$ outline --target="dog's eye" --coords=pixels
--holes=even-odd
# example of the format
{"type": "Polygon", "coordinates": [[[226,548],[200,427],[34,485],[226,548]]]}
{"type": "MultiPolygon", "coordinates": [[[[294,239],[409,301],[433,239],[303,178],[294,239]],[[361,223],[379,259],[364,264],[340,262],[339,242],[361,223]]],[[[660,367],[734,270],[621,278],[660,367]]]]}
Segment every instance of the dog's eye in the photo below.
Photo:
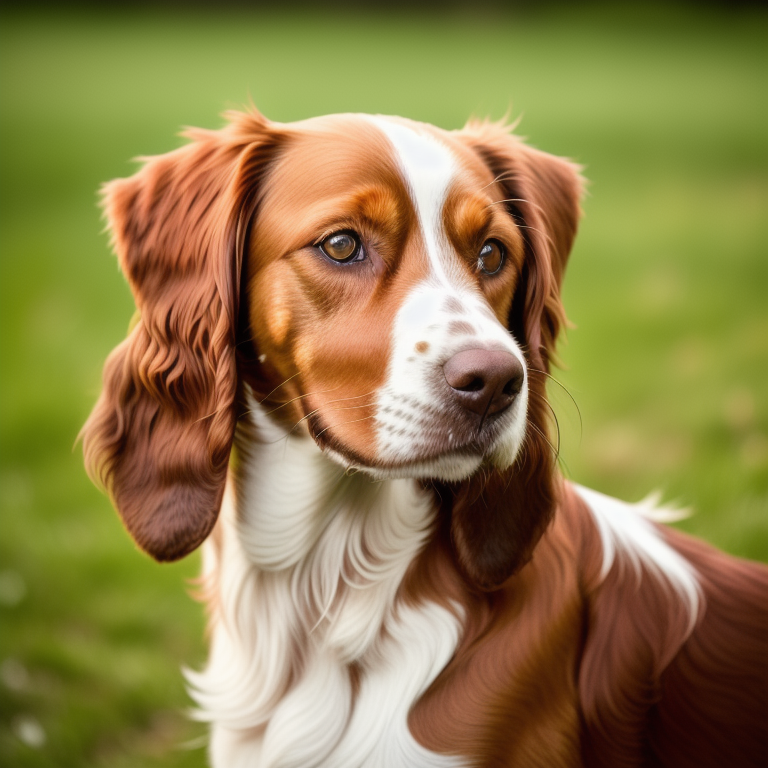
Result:
{"type": "Polygon", "coordinates": [[[505,257],[505,249],[497,240],[488,240],[483,246],[480,251],[477,264],[479,271],[487,275],[492,275],[498,273],[503,265],[505,257]]]}
{"type": "Polygon", "coordinates": [[[341,263],[348,263],[360,260],[365,256],[362,247],[359,237],[354,232],[339,232],[331,235],[324,239],[320,244],[320,248],[324,254],[334,261],[341,263]]]}

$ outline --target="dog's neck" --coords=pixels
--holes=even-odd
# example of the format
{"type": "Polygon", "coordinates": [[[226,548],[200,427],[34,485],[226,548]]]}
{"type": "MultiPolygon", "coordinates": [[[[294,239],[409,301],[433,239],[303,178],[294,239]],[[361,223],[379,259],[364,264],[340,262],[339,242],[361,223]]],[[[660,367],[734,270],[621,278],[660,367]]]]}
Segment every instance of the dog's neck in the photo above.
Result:
{"type": "Polygon", "coordinates": [[[369,647],[393,603],[396,591],[406,570],[431,533],[435,511],[432,498],[412,480],[373,481],[362,473],[350,474],[326,456],[307,435],[284,432],[261,407],[254,403],[237,439],[239,465],[236,472],[235,501],[238,536],[248,562],[272,578],[290,577],[294,606],[306,630],[337,651],[344,660],[355,661],[369,647]]]}
{"type": "Polygon", "coordinates": [[[436,511],[433,499],[412,480],[373,481],[362,474],[349,475],[303,435],[288,434],[253,400],[238,430],[234,475],[225,497],[219,531],[206,547],[204,572],[219,579],[208,587],[216,596],[212,601],[217,616],[209,666],[201,675],[191,674],[192,693],[203,709],[201,716],[225,726],[254,729],[253,749],[260,757],[270,749],[326,751],[333,764],[355,763],[364,752],[387,766],[386,750],[395,745],[413,757],[413,764],[445,764],[414,742],[407,729],[408,710],[450,659],[459,639],[458,617],[434,604],[411,605],[397,596],[407,570],[432,533],[436,511]],[[308,733],[274,734],[278,722],[305,724],[308,733]]]}

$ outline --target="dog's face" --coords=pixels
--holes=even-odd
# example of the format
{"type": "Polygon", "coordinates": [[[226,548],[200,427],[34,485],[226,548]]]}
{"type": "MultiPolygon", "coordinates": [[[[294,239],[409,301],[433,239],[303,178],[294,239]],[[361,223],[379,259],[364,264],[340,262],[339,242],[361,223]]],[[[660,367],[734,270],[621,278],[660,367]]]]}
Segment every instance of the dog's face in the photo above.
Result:
{"type": "Polygon", "coordinates": [[[259,395],[290,403],[283,415],[287,426],[305,426],[323,449],[343,463],[387,475],[456,480],[468,476],[485,459],[502,468],[510,465],[520,447],[525,430],[527,391],[523,352],[507,329],[512,299],[523,266],[525,246],[522,230],[505,206],[506,193],[486,164],[457,137],[430,127],[393,119],[346,116],[314,120],[296,129],[289,148],[271,167],[249,239],[246,295],[250,327],[262,364],[259,395]]]}
{"type": "Polygon", "coordinates": [[[522,482],[552,474],[552,460],[547,443],[543,377],[562,316],[558,290],[578,218],[579,179],[573,165],[529,148],[494,124],[475,124],[455,133],[396,118],[342,115],[277,126],[254,114],[237,116],[222,132],[193,132],[193,144],[149,162],[136,176],[109,184],[105,197],[116,248],[141,312],[141,321],[106,365],[104,394],[85,429],[87,459],[106,481],[127,526],[141,546],[160,559],[174,559],[198,545],[216,520],[241,397],[258,400],[293,433],[307,432],[332,459],[380,477],[404,477],[455,482],[472,476],[481,465],[518,476],[522,482]]]}

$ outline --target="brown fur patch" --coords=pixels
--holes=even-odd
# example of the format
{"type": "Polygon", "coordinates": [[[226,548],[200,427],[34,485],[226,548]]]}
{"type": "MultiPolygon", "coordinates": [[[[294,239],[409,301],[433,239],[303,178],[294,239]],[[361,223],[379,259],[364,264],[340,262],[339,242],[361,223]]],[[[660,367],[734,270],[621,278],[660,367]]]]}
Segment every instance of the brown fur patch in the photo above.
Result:
{"type": "Polygon", "coordinates": [[[438,752],[461,754],[480,766],[576,766],[580,764],[579,720],[578,701],[573,674],[581,644],[581,602],[576,566],[577,548],[563,518],[545,533],[530,562],[499,590],[483,595],[468,589],[454,563],[445,534],[428,549],[411,570],[402,590],[404,599],[430,599],[449,607],[457,601],[465,612],[464,635],[453,659],[414,708],[408,721],[413,735],[426,747],[438,752]]]}
{"type": "Polygon", "coordinates": [[[206,538],[215,523],[221,502],[236,418],[235,398],[237,385],[235,350],[240,274],[247,226],[256,204],[261,178],[282,137],[259,114],[233,116],[233,123],[221,132],[189,131],[193,143],[158,158],[149,158],[136,176],[111,182],[104,188],[104,204],[121,268],[130,284],[141,317],[126,340],[111,354],[105,366],[103,392],[83,431],[85,459],[91,474],[105,484],[129,532],[143,549],[159,560],[173,560],[188,554],[206,538]]]}

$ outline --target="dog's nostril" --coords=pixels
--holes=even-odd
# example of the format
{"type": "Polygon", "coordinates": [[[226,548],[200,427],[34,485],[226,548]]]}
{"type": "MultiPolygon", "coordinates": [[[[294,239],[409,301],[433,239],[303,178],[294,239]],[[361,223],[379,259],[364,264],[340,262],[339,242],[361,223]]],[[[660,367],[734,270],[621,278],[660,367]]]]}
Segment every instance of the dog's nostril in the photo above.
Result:
{"type": "Polygon", "coordinates": [[[454,387],[462,391],[472,392],[477,391],[484,389],[485,383],[482,378],[478,377],[474,377],[466,386],[454,387]]]}
{"type": "Polygon", "coordinates": [[[523,377],[520,375],[516,375],[507,381],[502,390],[502,394],[508,397],[514,397],[519,394],[522,386],[523,377]]]}

